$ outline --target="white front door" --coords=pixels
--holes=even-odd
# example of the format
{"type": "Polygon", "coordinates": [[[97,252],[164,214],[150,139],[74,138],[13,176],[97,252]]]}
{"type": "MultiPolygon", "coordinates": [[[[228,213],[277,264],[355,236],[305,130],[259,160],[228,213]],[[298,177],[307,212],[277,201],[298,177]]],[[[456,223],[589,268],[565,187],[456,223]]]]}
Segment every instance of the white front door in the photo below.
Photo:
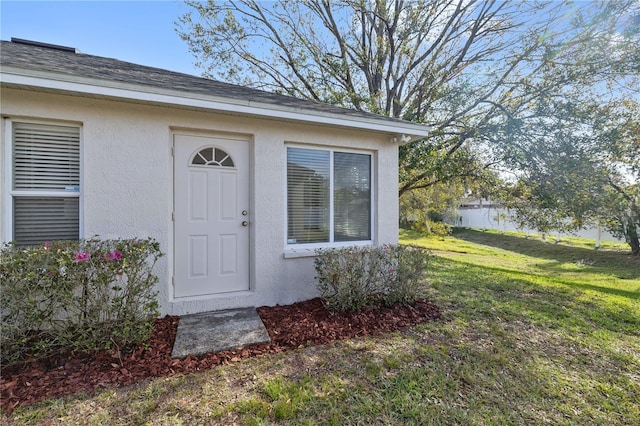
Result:
{"type": "Polygon", "coordinates": [[[249,141],[229,138],[174,134],[174,226],[175,262],[174,297],[179,298],[249,290],[249,141]]]}

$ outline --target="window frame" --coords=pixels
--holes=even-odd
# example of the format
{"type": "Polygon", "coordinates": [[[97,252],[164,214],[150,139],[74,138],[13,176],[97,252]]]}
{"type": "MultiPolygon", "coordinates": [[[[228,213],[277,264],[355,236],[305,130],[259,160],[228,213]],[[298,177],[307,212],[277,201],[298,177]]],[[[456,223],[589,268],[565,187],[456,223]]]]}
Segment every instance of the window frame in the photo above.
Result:
{"type": "Polygon", "coordinates": [[[83,138],[83,127],[81,123],[73,121],[8,117],[4,119],[4,190],[4,214],[5,220],[4,227],[4,242],[14,241],[14,198],[19,197],[44,198],[78,198],[78,237],[82,240],[84,233],[84,193],[83,189],[84,183],[83,138]],[[13,173],[14,169],[13,158],[13,149],[14,145],[13,134],[14,123],[55,126],[74,127],[78,129],[79,145],[79,190],[75,191],[17,190],[13,189],[13,173]]]}
{"type": "Polygon", "coordinates": [[[311,145],[296,143],[285,143],[284,157],[285,157],[284,201],[285,205],[284,224],[284,238],[285,258],[304,256],[311,256],[315,255],[315,250],[325,248],[335,248],[353,246],[370,246],[375,244],[376,236],[375,232],[376,226],[376,202],[377,172],[376,168],[377,158],[376,151],[363,149],[362,150],[336,146],[329,146],[311,145]],[[292,244],[288,242],[288,233],[289,215],[287,206],[289,197],[288,190],[287,168],[288,148],[295,148],[329,152],[329,169],[330,173],[329,186],[329,242],[298,243],[292,244]],[[369,156],[370,164],[370,230],[369,228],[370,239],[366,240],[348,241],[335,241],[334,202],[334,154],[337,152],[342,153],[363,154],[369,156]]]}

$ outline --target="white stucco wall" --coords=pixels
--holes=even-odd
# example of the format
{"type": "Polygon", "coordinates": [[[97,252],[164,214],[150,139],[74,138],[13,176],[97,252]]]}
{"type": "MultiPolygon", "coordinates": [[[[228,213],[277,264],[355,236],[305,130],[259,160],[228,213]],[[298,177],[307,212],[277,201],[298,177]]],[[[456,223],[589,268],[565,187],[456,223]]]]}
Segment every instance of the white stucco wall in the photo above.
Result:
{"type": "Polygon", "coordinates": [[[6,119],[28,119],[69,122],[81,125],[81,236],[87,238],[96,235],[103,237],[153,237],[158,240],[165,255],[156,266],[162,314],[182,314],[237,307],[285,304],[317,296],[312,257],[285,258],[286,142],[336,148],[346,147],[373,152],[374,174],[374,236],[376,244],[397,242],[398,234],[397,167],[397,144],[391,144],[389,135],[335,128],[155,106],[10,89],[2,89],[2,145],[0,149],[2,171],[2,215],[0,237],[6,241],[9,223],[5,212],[8,200],[4,180],[7,150],[6,119]],[[222,132],[246,135],[251,140],[250,211],[250,291],[192,300],[174,300],[171,279],[173,272],[173,161],[171,150],[173,134],[175,130],[217,133],[222,132]]]}

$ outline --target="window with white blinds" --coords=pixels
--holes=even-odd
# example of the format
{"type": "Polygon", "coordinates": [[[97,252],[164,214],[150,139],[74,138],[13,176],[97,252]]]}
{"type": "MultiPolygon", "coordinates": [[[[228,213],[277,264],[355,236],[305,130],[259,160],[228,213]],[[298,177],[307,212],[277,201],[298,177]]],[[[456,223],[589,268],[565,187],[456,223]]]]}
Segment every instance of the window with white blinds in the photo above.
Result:
{"type": "Polygon", "coordinates": [[[371,241],[371,155],[336,151],[287,147],[287,244],[325,243],[353,241],[371,241]]]}
{"type": "Polygon", "coordinates": [[[53,240],[79,239],[80,151],[80,132],[78,127],[18,122],[12,122],[12,170],[13,240],[20,245],[31,245],[53,240]]]}

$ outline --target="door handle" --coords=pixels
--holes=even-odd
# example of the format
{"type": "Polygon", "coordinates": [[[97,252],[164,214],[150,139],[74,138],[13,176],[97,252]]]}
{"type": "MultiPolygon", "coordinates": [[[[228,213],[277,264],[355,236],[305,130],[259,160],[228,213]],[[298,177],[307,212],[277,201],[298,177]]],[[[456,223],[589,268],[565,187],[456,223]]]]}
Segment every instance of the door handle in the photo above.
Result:
{"type": "Polygon", "coordinates": [[[248,226],[248,221],[243,221],[242,224],[243,228],[244,227],[248,226]]]}

